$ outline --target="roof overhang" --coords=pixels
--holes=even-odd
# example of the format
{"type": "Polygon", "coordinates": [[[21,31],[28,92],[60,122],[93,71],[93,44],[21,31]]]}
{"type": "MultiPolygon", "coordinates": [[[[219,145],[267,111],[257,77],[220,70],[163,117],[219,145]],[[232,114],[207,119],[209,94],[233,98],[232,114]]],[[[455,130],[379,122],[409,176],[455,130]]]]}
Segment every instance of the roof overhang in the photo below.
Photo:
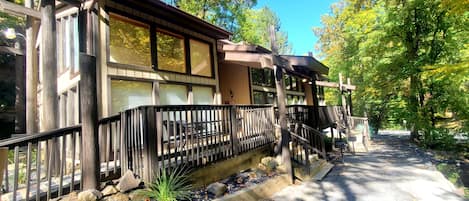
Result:
{"type": "Polygon", "coordinates": [[[318,75],[327,74],[329,69],[311,56],[280,55],[272,57],[271,51],[261,46],[246,44],[238,44],[227,41],[220,41],[220,43],[218,51],[224,54],[221,60],[223,61],[256,68],[273,68],[274,65],[278,65],[285,69],[288,73],[304,77],[310,77],[313,73],[318,75]]]}
{"type": "Polygon", "coordinates": [[[329,71],[329,68],[320,62],[315,59],[314,57],[310,56],[306,56],[286,55],[282,55],[283,58],[287,59],[294,68],[299,70],[300,71],[306,71],[304,70],[316,72],[318,74],[325,74],[327,75],[329,71]]]}
{"type": "Polygon", "coordinates": [[[136,9],[141,12],[144,12],[153,16],[160,18],[164,20],[184,27],[188,29],[208,36],[217,39],[227,39],[232,34],[228,31],[224,29],[209,23],[195,16],[185,12],[177,8],[158,0],[113,0],[112,2],[136,9]]]}

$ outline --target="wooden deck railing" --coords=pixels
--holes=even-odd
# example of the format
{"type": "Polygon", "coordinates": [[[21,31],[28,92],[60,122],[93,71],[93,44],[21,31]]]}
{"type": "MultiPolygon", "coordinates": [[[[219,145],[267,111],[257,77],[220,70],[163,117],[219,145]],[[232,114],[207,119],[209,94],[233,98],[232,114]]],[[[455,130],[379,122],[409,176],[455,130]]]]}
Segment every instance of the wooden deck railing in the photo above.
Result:
{"type": "MultiPolygon", "coordinates": [[[[144,106],[124,111],[119,114],[99,120],[98,137],[101,167],[101,181],[111,180],[129,168],[148,182],[159,169],[169,169],[182,165],[194,168],[203,166],[213,162],[230,158],[242,153],[274,142],[274,111],[271,105],[180,105],[176,106],[144,106]]],[[[3,199],[14,200],[42,200],[57,197],[68,193],[74,190],[81,190],[82,171],[82,160],[81,125],[77,125],[36,134],[32,134],[17,138],[0,141],[0,147],[8,148],[10,157],[4,172],[4,192],[3,199]]]]}
{"type": "MultiPolygon", "coordinates": [[[[345,128],[346,126],[346,118],[344,114],[342,106],[318,106],[318,115],[314,112],[315,106],[301,105],[288,105],[287,108],[287,116],[288,122],[291,126],[297,123],[302,123],[307,125],[312,128],[323,129],[330,127],[345,128]]],[[[278,121],[278,113],[276,110],[276,117],[278,121]]]]}
{"type": "Polygon", "coordinates": [[[67,192],[80,189],[81,171],[81,125],[63,128],[36,134],[29,135],[22,137],[0,141],[0,147],[9,148],[9,159],[5,168],[3,185],[5,193],[2,197],[8,196],[10,200],[28,200],[32,199],[41,200],[45,198],[49,199],[53,197],[59,196],[67,192]]]}
{"type": "Polygon", "coordinates": [[[322,158],[327,160],[326,154],[325,143],[324,138],[326,137],[321,132],[304,124],[297,123],[295,126],[295,131],[290,133],[292,137],[291,142],[290,150],[292,154],[292,159],[298,162],[308,166],[310,161],[309,156],[313,154],[318,154],[322,158]]]}
{"type": "Polygon", "coordinates": [[[149,180],[162,169],[169,169],[182,165],[194,168],[232,157],[240,153],[266,145],[274,141],[274,131],[273,126],[274,118],[272,106],[241,106],[219,105],[179,105],[177,106],[144,106],[125,111],[122,116],[122,122],[124,130],[121,143],[123,148],[121,153],[122,163],[122,171],[129,169],[143,176],[144,180],[149,180]]]}
{"type": "MultiPolygon", "coordinates": [[[[68,193],[75,190],[81,190],[82,171],[81,129],[81,125],[77,125],[35,134],[29,134],[22,137],[0,141],[0,147],[8,148],[8,161],[4,170],[3,188],[4,192],[1,198],[11,200],[42,200],[57,197],[68,193]]],[[[101,177],[104,182],[110,174],[120,174],[120,164],[117,156],[120,149],[120,114],[99,120],[99,150],[101,150],[101,177]]]]}
{"type": "Polygon", "coordinates": [[[349,116],[350,128],[350,135],[353,136],[360,135],[360,140],[361,138],[363,144],[364,146],[367,151],[370,144],[369,128],[368,119],[369,118],[363,117],[359,117],[351,116],[350,118],[349,116]]]}

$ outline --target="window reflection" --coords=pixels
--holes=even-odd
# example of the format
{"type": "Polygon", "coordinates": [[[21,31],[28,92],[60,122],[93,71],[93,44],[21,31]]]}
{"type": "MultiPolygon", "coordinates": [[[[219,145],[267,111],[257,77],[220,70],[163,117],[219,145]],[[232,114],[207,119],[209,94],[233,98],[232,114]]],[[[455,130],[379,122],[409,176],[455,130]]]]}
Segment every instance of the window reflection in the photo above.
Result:
{"type": "Polygon", "coordinates": [[[151,65],[150,35],[148,25],[135,21],[125,17],[119,16],[114,14],[110,14],[109,28],[110,32],[110,52],[109,61],[124,64],[128,64],[133,65],[150,67],[151,65]]]}
{"type": "Polygon", "coordinates": [[[132,108],[143,105],[152,105],[152,83],[150,82],[133,81],[117,80],[111,80],[111,113],[114,114],[132,108]]]}
{"type": "Polygon", "coordinates": [[[211,59],[210,48],[209,44],[208,44],[194,40],[190,40],[190,48],[191,68],[191,72],[193,75],[212,76],[211,59]]]}
{"type": "Polygon", "coordinates": [[[164,31],[158,29],[157,34],[157,56],[158,70],[174,71],[172,72],[186,73],[186,67],[185,54],[184,41],[183,37],[164,31]]]}

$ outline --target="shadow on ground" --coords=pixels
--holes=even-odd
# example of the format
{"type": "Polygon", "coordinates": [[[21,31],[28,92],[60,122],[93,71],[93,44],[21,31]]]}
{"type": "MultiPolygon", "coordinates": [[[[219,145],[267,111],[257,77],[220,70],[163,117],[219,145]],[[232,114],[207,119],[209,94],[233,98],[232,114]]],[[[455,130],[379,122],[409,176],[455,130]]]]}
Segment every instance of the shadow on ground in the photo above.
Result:
{"type": "Polygon", "coordinates": [[[369,153],[358,153],[354,155],[347,154],[345,157],[345,164],[338,163],[325,179],[320,182],[305,182],[299,185],[290,186],[274,195],[273,200],[293,200],[297,201],[316,200],[348,200],[352,201],[359,200],[397,200],[401,201],[410,200],[464,200],[452,191],[455,190],[453,185],[440,173],[436,170],[429,158],[425,157],[419,149],[413,145],[409,143],[409,135],[404,133],[386,133],[376,136],[373,140],[373,144],[369,153]]]}

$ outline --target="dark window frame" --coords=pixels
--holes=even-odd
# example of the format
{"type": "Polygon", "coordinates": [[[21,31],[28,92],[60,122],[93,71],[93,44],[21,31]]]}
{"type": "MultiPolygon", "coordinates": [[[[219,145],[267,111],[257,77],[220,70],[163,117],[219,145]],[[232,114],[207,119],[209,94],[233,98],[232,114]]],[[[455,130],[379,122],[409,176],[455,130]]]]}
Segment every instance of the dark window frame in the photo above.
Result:
{"type": "MultiPolygon", "coordinates": [[[[113,15],[123,17],[137,22],[143,24],[148,25],[149,29],[150,38],[150,42],[151,68],[153,71],[166,72],[197,77],[209,78],[214,79],[215,77],[215,64],[214,45],[212,41],[207,40],[185,33],[178,31],[173,28],[157,23],[153,21],[132,15],[121,10],[109,7],[105,7],[105,10],[108,16],[113,15]],[[157,30],[161,30],[165,33],[172,33],[178,35],[183,36],[185,49],[184,47],[185,58],[186,72],[184,73],[167,70],[163,70],[158,68],[157,54],[157,30]],[[191,70],[190,55],[190,46],[189,41],[190,39],[205,43],[209,45],[209,50],[211,64],[210,66],[212,75],[208,76],[192,74],[191,70]]],[[[108,65],[113,66],[118,66],[120,67],[125,66],[129,68],[141,70],[149,70],[148,66],[142,66],[129,64],[125,64],[113,62],[110,61],[110,50],[109,46],[110,42],[110,37],[109,18],[107,22],[108,25],[106,31],[106,60],[108,65]]]]}

